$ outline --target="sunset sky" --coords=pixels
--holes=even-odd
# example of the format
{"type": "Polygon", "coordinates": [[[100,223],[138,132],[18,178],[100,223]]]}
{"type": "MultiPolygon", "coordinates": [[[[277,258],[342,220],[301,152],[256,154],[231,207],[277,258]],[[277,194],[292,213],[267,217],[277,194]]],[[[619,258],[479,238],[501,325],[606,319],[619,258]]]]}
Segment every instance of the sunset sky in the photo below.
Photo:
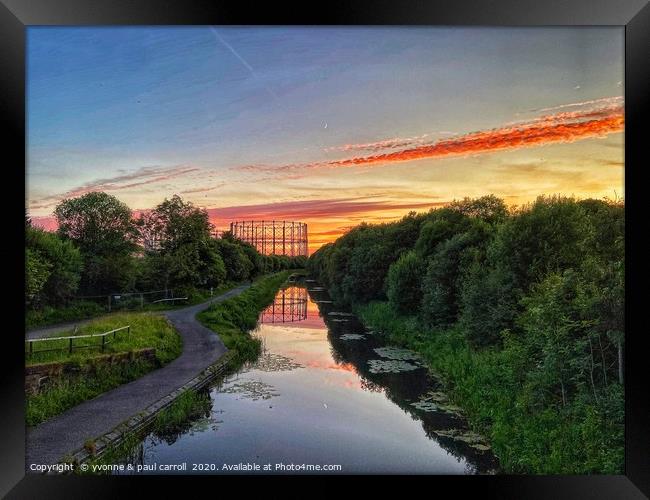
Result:
{"type": "Polygon", "coordinates": [[[512,204],[526,203],[540,194],[559,193],[581,197],[624,197],[623,28],[417,28],[207,27],[28,28],[27,111],[27,210],[35,223],[52,229],[52,210],[60,200],[98,190],[114,195],[135,210],[147,210],[175,193],[207,210],[215,226],[226,229],[232,219],[296,220],[308,223],[311,252],[361,221],[383,222],[467,196],[474,197],[492,193],[512,204]]]}

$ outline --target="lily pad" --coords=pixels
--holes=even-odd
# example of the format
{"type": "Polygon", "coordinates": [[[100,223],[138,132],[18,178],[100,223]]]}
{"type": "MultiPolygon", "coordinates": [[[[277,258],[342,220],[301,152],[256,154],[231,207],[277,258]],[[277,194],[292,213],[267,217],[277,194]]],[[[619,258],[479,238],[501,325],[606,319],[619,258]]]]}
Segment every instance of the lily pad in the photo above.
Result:
{"type": "Polygon", "coordinates": [[[434,431],[440,436],[453,438],[455,440],[464,442],[476,449],[484,451],[490,448],[484,437],[472,431],[457,429],[448,429],[446,430],[440,430],[434,431]]]}
{"type": "Polygon", "coordinates": [[[416,353],[410,350],[401,348],[391,347],[380,347],[373,350],[382,357],[394,360],[405,360],[420,361],[421,357],[416,353]]]}
{"type": "Polygon", "coordinates": [[[367,360],[370,367],[369,371],[374,374],[383,373],[398,373],[416,370],[420,368],[420,367],[402,360],[367,360]]]}
{"type": "Polygon", "coordinates": [[[410,404],[413,406],[418,409],[423,411],[430,412],[438,411],[439,409],[438,405],[434,403],[427,401],[423,401],[421,400],[410,404]]]}
{"type": "Polygon", "coordinates": [[[439,403],[444,403],[448,401],[447,397],[444,393],[437,391],[429,391],[419,398],[423,401],[433,401],[439,403]]]}
{"type": "Polygon", "coordinates": [[[236,382],[220,391],[220,392],[230,394],[240,394],[242,398],[256,401],[260,399],[266,400],[280,395],[272,385],[260,381],[252,380],[245,380],[240,382],[236,382]]]}
{"type": "Polygon", "coordinates": [[[251,368],[267,372],[291,371],[298,368],[302,368],[305,366],[295,362],[291,358],[273,353],[265,353],[258,358],[251,366],[251,368]]]}
{"type": "Polygon", "coordinates": [[[349,334],[344,334],[340,336],[340,339],[345,341],[350,340],[361,340],[365,339],[365,336],[360,334],[356,334],[348,333],[349,334]]]}

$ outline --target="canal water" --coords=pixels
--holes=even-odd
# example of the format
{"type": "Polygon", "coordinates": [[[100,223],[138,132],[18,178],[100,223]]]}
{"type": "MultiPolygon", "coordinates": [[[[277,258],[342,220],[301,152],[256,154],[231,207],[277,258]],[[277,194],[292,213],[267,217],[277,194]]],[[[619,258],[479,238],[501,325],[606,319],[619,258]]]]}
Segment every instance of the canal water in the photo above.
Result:
{"type": "Polygon", "coordinates": [[[258,327],[253,333],[262,339],[264,350],[259,359],[210,389],[210,401],[203,414],[172,434],[147,436],[131,459],[149,469],[161,464],[188,464],[182,473],[229,473],[258,471],[276,473],[302,473],[315,473],[315,466],[333,468],[341,473],[396,473],[459,474],[493,473],[498,465],[485,440],[469,430],[460,410],[448,402],[435,379],[430,376],[416,353],[385,345],[374,332],[367,329],[350,313],[335,306],[324,288],[309,280],[304,283],[279,290],[273,304],[261,314],[258,327]]]}

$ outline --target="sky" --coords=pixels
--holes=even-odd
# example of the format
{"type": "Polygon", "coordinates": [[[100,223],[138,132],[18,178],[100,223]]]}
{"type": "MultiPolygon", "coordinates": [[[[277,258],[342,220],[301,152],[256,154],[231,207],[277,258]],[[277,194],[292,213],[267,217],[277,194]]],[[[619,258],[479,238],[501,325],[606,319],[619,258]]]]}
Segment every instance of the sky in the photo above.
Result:
{"type": "Polygon", "coordinates": [[[109,192],[137,211],[146,211],[175,194],[207,210],[214,226],[225,230],[233,220],[294,220],[308,223],[310,252],[362,222],[392,221],[412,210],[424,211],[467,196],[498,195],[510,205],[522,205],[542,194],[562,194],[580,197],[624,197],[624,34],[622,28],[265,27],[198,26],[194,27],[27,27],[27,210],[34,223],[53,229],[52,210],[61,200],[94,191],[109,192]]]}

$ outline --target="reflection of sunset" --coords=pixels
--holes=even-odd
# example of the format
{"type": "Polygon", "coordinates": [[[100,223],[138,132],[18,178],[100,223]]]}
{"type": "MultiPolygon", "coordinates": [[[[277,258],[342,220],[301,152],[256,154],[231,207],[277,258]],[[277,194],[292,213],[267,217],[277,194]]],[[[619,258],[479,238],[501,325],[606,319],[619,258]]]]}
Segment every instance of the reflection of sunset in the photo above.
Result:
{"type": "Polygon", "coordinates": [[[328,370],[333,370],[357,373],[356,367],[350,363],[343,363],[339,364],[334,362],[324,362],[319,359],[306,362],[305,365],[312,368],[316,368],[328,370]]]}
{"type": "Polygon", "coordinates": [[[266,324],[299,322],[307,319],[307,290],[303,287],[290,286],[279,290],[273,301],[260,315],[260,322],[266,324]]]}
{"type": "Polygon", "coordinates": [[[309,296],[306,288],[299,286],[289,286],[280,291],[275,297],[273,303],[266,308],[261,314],[260,318],[260,322],[264,324],[274,324],[287,323],[284,325],[290,327],[293,322],[296,327],[302,328],[325,329],[326,326],[319,312],[318,306],[309,296]]]}

